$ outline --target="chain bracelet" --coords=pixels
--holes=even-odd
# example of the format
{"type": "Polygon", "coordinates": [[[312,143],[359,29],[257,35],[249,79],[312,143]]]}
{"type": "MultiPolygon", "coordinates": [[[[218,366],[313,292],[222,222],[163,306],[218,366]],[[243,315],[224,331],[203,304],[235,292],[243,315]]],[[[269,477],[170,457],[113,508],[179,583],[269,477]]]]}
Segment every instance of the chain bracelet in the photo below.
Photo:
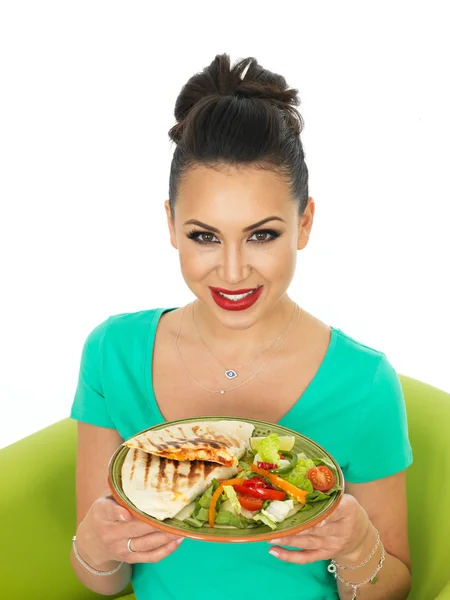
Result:
{"type": "Polygon", "coordinates": [[[378,566],[374,573],[368,578],[362,582],[356,584],[354,583],[350,583],[343,579],[338,573],[334,571],[334,577],[338,579],[347,586],[352,588],[353,590],[352,600],[356,600],[357,596],[357,590],[364,585],[370,582],[370,583],[375,584],[377,580],[377,574],[381,569],[383,565],[385,558],[385,551],[384,546],[381,541],[382,554],[378,566]]]}
{"type": "Polygon", "coordinates": [[[338,563],[333,559],[331,559],[331,563],[340,569],[354,571],[359,569],[366,565],[374,555],[377,550],[379,546],[381,541],[380,536],[378,531],[375,527],[374,530],[375,530],[377,537],[377,541],[375,546],[371,553],[362,563],[357,566],[353,567],[349,567],[341,565],[338,563]]]}
{"type": "Polygon", "coordinates": [[[118,566],[114,569],[106,572],[102,571],[98,571],[94,569],[83,560],[79,554],[75,544],[76,540],[76,536],[73,536],[72,540],[74,553],[77,559],[83,566],[86,569],[91,573],[98,576],[107,576],[112,574],[118,571],[122,566],[124,562],[120,562],[118,566]]]}

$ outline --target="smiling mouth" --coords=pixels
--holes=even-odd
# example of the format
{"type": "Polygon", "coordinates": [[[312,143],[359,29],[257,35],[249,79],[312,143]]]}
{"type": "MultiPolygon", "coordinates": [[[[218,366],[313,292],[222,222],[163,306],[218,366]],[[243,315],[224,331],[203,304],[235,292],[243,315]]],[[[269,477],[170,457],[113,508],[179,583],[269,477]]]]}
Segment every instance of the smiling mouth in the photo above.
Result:
{"type": "Polygon", "coordinates": [[[231,292],[226,293],[219,288],[210,287],[211,289],[219,295],[232,301],[237,302],[252,295],[259,290],[261,286],[257,286],[256,288],[249,290],[238,290],[237,293],[229,293],[231,292]]]}

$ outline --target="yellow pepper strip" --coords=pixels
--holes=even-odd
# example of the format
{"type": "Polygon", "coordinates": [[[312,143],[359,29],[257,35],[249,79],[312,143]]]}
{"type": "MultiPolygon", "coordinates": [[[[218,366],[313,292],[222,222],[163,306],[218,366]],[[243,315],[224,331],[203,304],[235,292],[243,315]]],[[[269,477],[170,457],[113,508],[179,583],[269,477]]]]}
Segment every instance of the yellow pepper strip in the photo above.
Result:
{"type": "Polygon", "coordinates": [[[223,492],[223,486],[226,485],[234,486],[235,485],[242,485],[244,479],[240,478],[235,479],[227,480],[222,481],[221,483],[214,493],[212,497],[211,503],[209,509],[209,526],[213,528],[215,520],[216,505],[219,498],[223,492]]]}
{"type": "Polygon", "coordinates": [[[282,478],[264,469],[262,469],[255,464],[251,464],[251,470],[256,473],[267,478],[271,483],[275,485],[284,491],[303,504],[306,504],[306,496],[310,493],[299,488],[288,482],[282,478]]]}

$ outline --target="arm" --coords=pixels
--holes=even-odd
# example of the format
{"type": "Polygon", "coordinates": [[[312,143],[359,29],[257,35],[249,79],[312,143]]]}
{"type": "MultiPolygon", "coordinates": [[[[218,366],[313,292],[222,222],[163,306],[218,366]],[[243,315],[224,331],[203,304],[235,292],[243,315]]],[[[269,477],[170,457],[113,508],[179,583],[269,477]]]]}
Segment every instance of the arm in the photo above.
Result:
{"type": "MultiPolygon", "coordinates": [[[[77,549],[82,558],[95,569],[103,571],[112,570],[118,565],[118,561],[109,561],[95,564],[95,560],[89,556],[87,531],[80,530],[80,526],[94,501],[102,495],[109,495],[109,490],[107,482],[107,467],[112,454],[123,441],[117,431],[112,429],[94,426],[86,423],[78,422],[78,439],[76,473],[77,537],[77,549]]],[[[70,558],[72,567],[79,580],[88,588],[100,594],[111,595],[121,591],[131,579],[132,569],[131,564],[123,564],[119,571],[109,576],[101,577],[92,574],[84,568],[74,555],[72,548],[70,558]]]]}
{"type": "MultiPolygon", "coordinates": [[[[378,529],[381,540],[385,547],[385,560],[375,585],[366,584],[357,589],[357,600],[407,600],[411,585],[410,563],[407,533],[407,511],[406,506],[405,471],[373,482],[357,484],[347,483],[347,492],[343,497],[339,506],[327,519],[318,525],[296,535],[284,537],[279,540],[272,540],[273,543],[302,548],[301,552],[278,547],[272,549],[278,559],[299,564],[305,564],[320,560],[329,560],[333,558],[340,564],[346,566],[356,566],[362,563],[370,554],[376,544],[376,536],[373,526],[378,529]]],[[[369,578],[375,571],[381,556],[381,544],[366,566],[354,571],[337,571],[347,582],[357,584],[369,578]]],[[[354,597],[352,588],[345,585],[337,579],[340,600],[349,600],[354,597]]]]}
{"type": "MultiPolygon", "coordinates": [[[[357,484],[347,483],[346,492],[354,497],[366,512],[368,520],[378,531],[385,548],[385,560],[375,585],[366,584],[358,589],[357,597],[363,600],[403,600],[407,598],[411,588],[411,565],[408,541],[406,487],[405,470],[397,474],[372,482],[357,484]]],[[[348,556],[335,557],[336,561],[347,566],[357,566],[369,556],[376,543],[376,538],[371,527],[361,546],[348,556]]],[[[348,583],[363,581],[372,575],[381,557],[381,546],[367,565],[356,571],[346,571],[339,573],[348,583]]],[[[340,599],[352,598],[353,590],[337,579],[340,599]]]]}

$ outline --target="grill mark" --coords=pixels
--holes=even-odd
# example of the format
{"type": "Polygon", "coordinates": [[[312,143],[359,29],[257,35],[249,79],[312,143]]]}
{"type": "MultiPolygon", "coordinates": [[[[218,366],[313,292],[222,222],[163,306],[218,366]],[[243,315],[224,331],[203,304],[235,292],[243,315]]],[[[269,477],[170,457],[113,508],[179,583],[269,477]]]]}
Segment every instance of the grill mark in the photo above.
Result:
{"type": "Polygon", "coordinates": [[[218,467],[217,463],[205,461],[202,462],[203,467],[203,471],[205,478],[215,469],[218,467]]]}
{"type": "Polygon", "coordinates": [[[201,475],[202,461],[199,461],[195,460],[190,462],[190,464],[189,473],[187,474],[188,484],[193,484],[198,478],[201,475]]]}
{"type": "Polygon", "coordinates": [[[178,487],[179,479],[184,476],[183,474],[179,473],[178,474],[179,461],[172,461],[173,469],[173,483],[172,488],[173,492],[176,492],[178,487]]]}
{"type": "Polygon", "coordinates": [[[136,462],[138,454],[138,449],[134,448],[133,451],[132,461],[132,465],[130,475],[130,483],[133,478],[134,473],[136,465],[136,462]]]}
{"type": "Polygon", "coordinates": [[[166,471],[165,473],[166,465],[166,459],[160,457],[159,462],[159,467],[157,477],[157,482],[156,487],[157,491],[161,491],[163,487],[163,485],[166,481],[166,471]]]}
{"type": "Polygon", "coordinates": [[[145,457],[146,462],[144,476],[144,486],[147,486],[147,482],[150,470],[152,459],[152,455],[147,453],[146,454],[146,459],[145,457]]]}

